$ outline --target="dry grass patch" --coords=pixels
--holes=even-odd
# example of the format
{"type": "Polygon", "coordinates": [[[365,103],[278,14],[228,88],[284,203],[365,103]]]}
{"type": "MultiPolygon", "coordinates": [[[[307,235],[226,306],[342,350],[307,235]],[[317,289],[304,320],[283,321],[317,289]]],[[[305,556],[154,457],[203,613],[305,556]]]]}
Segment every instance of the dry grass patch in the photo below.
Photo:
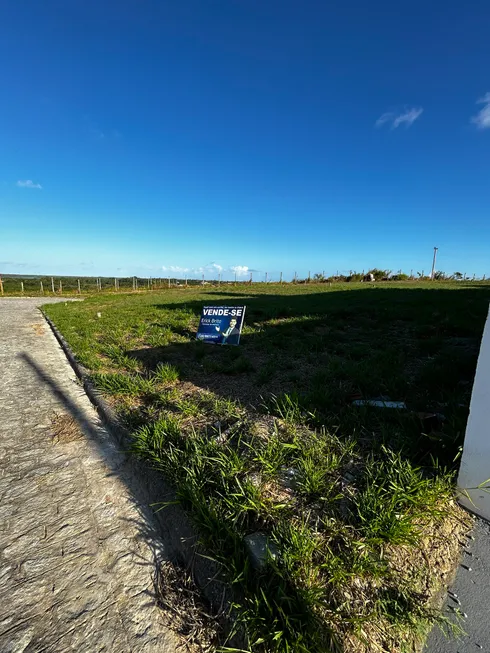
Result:
{"type": "Polygon", "coordinates": [[[176,633],[181,641],[179,648],[190,653],[214,653],[223,637],[223,625],[218,616],[211,615],[209,607],[203,599],[201,594],[192,577],[192,573],[182,565],[174,564],[169,561],[160,563],[156,573],[155,584],[158,605],[163,609],[162,615],[166,626],[176,633]]]}
{"type": "Polygon", "coordinates": [[[83,434],[75,418],[67,414],[61,413],[53,413],[50,419],[51,423],[51,431],[53,443],[58,444],[58,443],[62,444],[77,441],[83,438],[83,434]]]}

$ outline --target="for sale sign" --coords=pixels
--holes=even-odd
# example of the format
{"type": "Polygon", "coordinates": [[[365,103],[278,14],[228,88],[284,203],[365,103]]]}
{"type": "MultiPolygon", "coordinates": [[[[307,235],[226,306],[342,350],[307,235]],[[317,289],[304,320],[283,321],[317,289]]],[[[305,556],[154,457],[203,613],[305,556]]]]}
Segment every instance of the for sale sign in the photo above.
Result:
{"type": "Polygon", "coordinates": [[[197,334],[197,339],[206,342],[223,345],[238,345],[240,338],[245,312],[245,306],[207,306],[203,308],[197,334]]]}

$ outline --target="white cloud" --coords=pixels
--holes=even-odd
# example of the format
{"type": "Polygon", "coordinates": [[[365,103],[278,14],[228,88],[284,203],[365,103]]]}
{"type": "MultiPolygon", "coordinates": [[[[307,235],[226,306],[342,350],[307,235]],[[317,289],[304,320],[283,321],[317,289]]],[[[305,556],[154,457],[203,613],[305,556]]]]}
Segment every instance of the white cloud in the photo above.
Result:
{"type": "Polygon", "coordinates": [[[178,266],[162,266],[162,268],[161,268],[163,272],[167,272],[175,274],[182,274],[190,272],[189,268],[186,268],[178,266]]]}
{"type": "Polygon", "coordinates": [[[215,263],[211,263],[205,266],[204,267],[204,271],[208,271],[221,273],[223,271],[223,267],[220,265],[215,263]]]}
{"type": "Polygon", "coordinates": [[[236,265],[237,266],[232,266],[230,267],[230,271],[237,275],[238,277],[242,276],[246,276],[250,271],[249,267],[248,266],[236,265]]]}
{"type": "Polygon", "coordinates": [[[391,129],[397,129],[400,125],[404,125],[408,128],[418,119],[423,112],[423,108],[406,108],[401,113],[395,112],[388,112],[383,114],[376,122],[376,127],[381,127],[387,124],[391,126],[391,129]]]}
{"type": "Polygon", "coordinates": [[[37,183],[35,183],[31,180],[19,180],[16,185],[19,187],[29,188],[34,189],[42,189],[42,188],[41,184],[37,183]]]}
{"type": "Polygon", "coordinates": [[[204,266],[201,266],[192,270],[194,274],[199,274],[216,273],[221,274],[224,268],[220,265],[215,263],[210,263],[204,266]]]}
{"type": "Polygon", "coordinates": [[[477,101],[477,104],[483,104],[484,106],[476,115],[471,118],[471,123],[476,125],[478,129],[486,129],[490,128],[490,92],[487,92],[484,96],[477,101]]]}
{"type": "Polygon", "coordinates": [[[392,121],[394,114],[389,112],[381,115],[380,117],[376,122],[376,127],[380,127],[386,123],[392,121]]]}
{"type": "Polygon", "coordinates": [[[190,268],[174,265],[162,266],[161,269],[164,274],[173,275],[183,275],[198,276],[205,275],[206,278],[217,278],[220,274],[225,278],[231,274],[240,277],[246,276],[252,271],[248,266],[240,265],[231,266],[226,268],[214,262],[202,266],[190,268]]]}

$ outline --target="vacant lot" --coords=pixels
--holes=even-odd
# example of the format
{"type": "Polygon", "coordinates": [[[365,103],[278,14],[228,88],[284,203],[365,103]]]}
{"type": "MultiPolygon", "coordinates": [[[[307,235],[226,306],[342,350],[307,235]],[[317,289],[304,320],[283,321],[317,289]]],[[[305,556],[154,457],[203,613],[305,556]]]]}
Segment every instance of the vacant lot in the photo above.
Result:
{"type": "Polygon", "coordinates": [[[246,634],[244,648],[254,651],[300,652],[349,651],[409,651],[434,622],[443,618],[433,608],[458,559],[460,542],[469,520],[454,503],[454,476],[460,454],[480,339],[490,299],[489,284],[398,284],[374,286],[367,284],[284,286],[223,287],[219,290],[173,289],[160,294],[98,295],[79,303],[46,307],[76,354],[134,434],[134,452],[154,462],[173,483],[184,507],[190,512],[211,555],[223,565],[224,573],[236,590],[235,619],[246,634]],[[246,324],[239,348],[214,347],[194,340],[199,314],[204,304],[247,304],[246,324]],[[267,542],[267,564],[254,570],[246,545],[246,536],[256,534],[267,542]],[[406,410],[352,405],[358,399],[404,401],[406,410]]]}

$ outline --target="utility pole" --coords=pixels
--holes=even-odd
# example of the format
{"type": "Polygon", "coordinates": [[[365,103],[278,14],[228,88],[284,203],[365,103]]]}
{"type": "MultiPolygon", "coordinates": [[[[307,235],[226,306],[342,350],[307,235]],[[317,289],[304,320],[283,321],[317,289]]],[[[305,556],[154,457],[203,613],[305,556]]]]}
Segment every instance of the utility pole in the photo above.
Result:
{"type": "Polygon", "coordinates": [[[265,283],[269,282],[268,281],[268,274],[269,273],[265,272],[265,283]]]}
{"type": "Polygon", "coordinates": [[[438,247],[434,247],[434,251],[432,269],[431,276],[431,280],[434,280],[435,269],[438,247]]]}

